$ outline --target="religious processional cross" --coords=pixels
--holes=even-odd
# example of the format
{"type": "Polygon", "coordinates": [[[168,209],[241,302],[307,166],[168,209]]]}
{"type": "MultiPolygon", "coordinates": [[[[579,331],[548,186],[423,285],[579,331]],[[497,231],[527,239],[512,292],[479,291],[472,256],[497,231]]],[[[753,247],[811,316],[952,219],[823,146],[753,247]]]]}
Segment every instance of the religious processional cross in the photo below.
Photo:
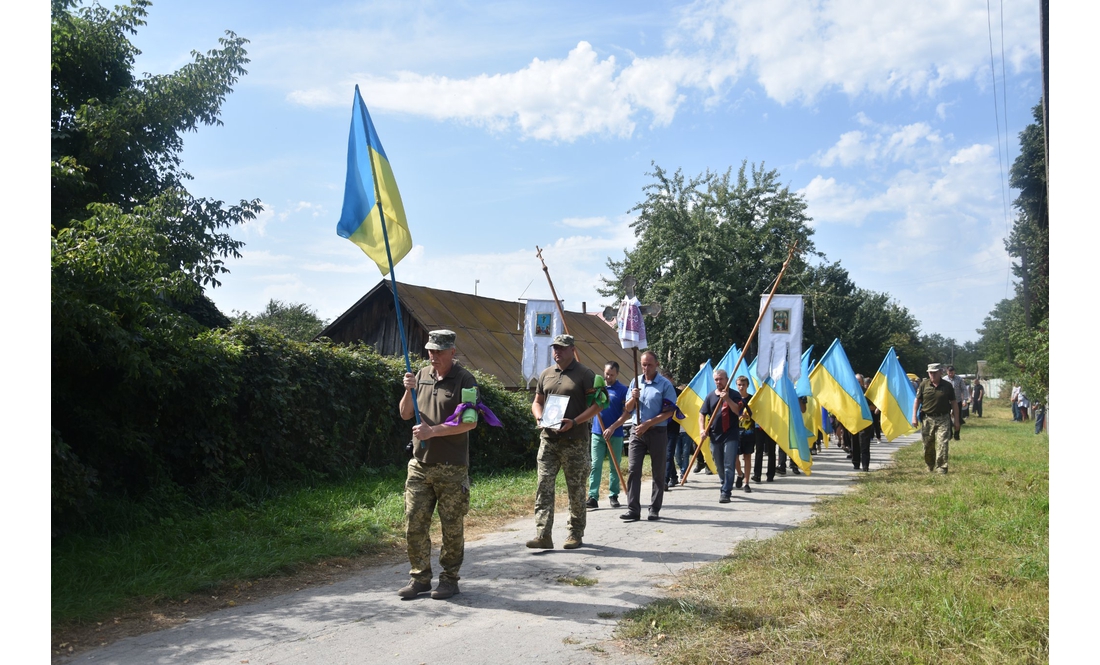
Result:
{"type": "MultiPolygon", "coordinates": [[[[643,306],[635,295],[636,279],[632,276],[626,275],[622,281],[625,295],[618,309],[610,306],[606,307],[602,313],[602,317],[609,322],[617,321],[618,334],[622,348],[633,348],[634,372],[636,385],[640,390],[641,382],[638,365],[639,361],[638,350],[646,349],[648,345],[643,317],[647,315],[656,316],[662,312],[662,306],[658,303],[643,306]]],[[[640,404],[635,411],[635,424],[640,424],[640,404]]]]}

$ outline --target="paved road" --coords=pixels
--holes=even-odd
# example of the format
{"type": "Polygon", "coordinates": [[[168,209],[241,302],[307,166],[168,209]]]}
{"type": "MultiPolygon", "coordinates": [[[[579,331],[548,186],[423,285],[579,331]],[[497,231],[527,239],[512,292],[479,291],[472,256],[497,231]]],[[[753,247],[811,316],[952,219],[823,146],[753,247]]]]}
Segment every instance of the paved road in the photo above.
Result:
{"type": "MultiPolygon", "coordinates": [[[[610,639],[619,615],[658,598],[677,572],[725,557],[740,540],[768,538],[809,518],[817,497],[844,492],[856,475],[841,449],[833,448],[816,457],[812,476],[779,475],[774,483],[755,485],[753,494],[735,493],[732,504],[718,504],[717,476],[693,475],[687,486],[667,493],[661,521],[626,523],[601,499],[601,509],[590,512],[584,548],[570,551],[559,549],[565,538],[565,520],[559,510],[555,527],[556,550],[532,551],[523,545],[534,533],[533,517],[524,518],[467,546],[460,594],[447,601],[432,600],[426,593],[411,601],[400,600],[394,592],[407,581],[407,565],[384,566],[322,588],[313,588],[209,614],[181,626],[128,639],[74,657],[71,663],[154,664],[248,664],[443,663],[450,665],[490,663],[636,663],[650,660],[620,651],[610,639]],[[598,580],[594,586],[578,587],[557,581],[582,576],[598,580]]],[[[887,462],[896,450],[918,438],[915,434],[888,444],[872,444],[872,470],[887,462]]],[[[650,488],[643,488],[643,513],[650,488]]]]}

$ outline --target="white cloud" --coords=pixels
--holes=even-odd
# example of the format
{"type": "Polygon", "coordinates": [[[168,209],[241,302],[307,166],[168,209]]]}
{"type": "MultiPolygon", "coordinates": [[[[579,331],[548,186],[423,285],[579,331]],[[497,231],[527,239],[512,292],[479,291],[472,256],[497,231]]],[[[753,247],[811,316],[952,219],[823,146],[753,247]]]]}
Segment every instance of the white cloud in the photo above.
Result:
{"type": "MultiPolygon", "coordinates": [[[[852,97],[866,93],[877,95],[932,95],[946,84],[988,75],[988,30],[985,4],[938,0],[910,3],[863,0],[824,0],[812,3],[801,0],[768,0],[760,3],[741,0],[699,0],[683,10],[679,33],[671,41],[680,48],[691,42],[711,51],[713,65],[725,61],[728,71],[752,71],[769,96],[783,104],[800,100],[811,103],[826,90],[840,90],[852,97]]],[[[1005,3],[1005,55],[1017,71],[1037,60],[1036,12],[1026,3],[1005,3]]]]}
{"type": "Polygon", "coordinates": [[[655,127],[669,124],[684,100],[683,87],[706,87],[704,62],[673,54],[652,58],[635,58],[628,66],[620,67],[612,55],[602,61],[589,43],[582,41],[562,59],[534,60],[516,72],[481,75],[462,79],[403,71],[388,77],[354,74],[337,85],[293,90],[287,96],[288,101],[309,106],[345,105],[348,87],[358,81],[369,108],[469,123],[498,131],[514,128],[528,138],[571,141],[589,134],[603,134],[622,137],[631,136],[642,111],[648,112],[655,127]]]}
{"type": "Polygon", "coordinates": [[[256,250],[248,249],[247,246],[240,250],[241,258],[233,261],[232,266],[239,266],[249,267],[258,266],[272,266],[283,265],[292,260],[291,256],[279,254],[275,254],[266,250],[256,250]]]}
{"type": "Polygon", "coordinates": [[[241,230],[247,235],[255,234],[261,237],[266,236],[266,227],[275,216],[273,208],[269,204],[263,203],[263,209],[251,220],[247,221],[240,225],[241,230]]]}
{"type": "Polygon", "coordinates": [[[607,217],[589,217],[579,218],[575,217],[565,218],[560,222],[565,226],[575,228],[591,228],[607,226],[610,222],[607,217]]]}
{"type": "Polygon", "coordinates": [[[929,149],[942,143],[944,138],[923,121],[903,126],[894,126],[876,123],[860,111],[856,119],[867,131],[855,130],[843,133],[834,145],[824,152],[814,156],[811,160],[819,166],[830,167],[838,164],[845,167],[873,164],[877,162],[906,162],[916,160],[929,153],[929,149]]]}

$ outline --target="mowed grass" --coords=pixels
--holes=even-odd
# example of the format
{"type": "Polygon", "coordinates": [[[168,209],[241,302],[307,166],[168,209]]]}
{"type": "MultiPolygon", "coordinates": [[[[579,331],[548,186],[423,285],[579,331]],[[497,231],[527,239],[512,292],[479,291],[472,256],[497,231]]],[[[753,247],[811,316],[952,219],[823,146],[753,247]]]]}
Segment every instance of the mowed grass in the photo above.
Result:
{"type": "Polygon", "coordinates": [[[928,474],[919,442],[898,452],[896,466],[861,476],[852,493],[823,500],[808,523],[767,540],[743,542],[729,558],[680,576],[667,598],[626,614],[617,632],[632,647],[656,656],[661,663],[1035,663],[1049,661],[1048,578],[1048,436],[1034,434],[1033,423],[1013,423],[1006,403],[987,400],[986,418],[970,418],[950,448],[950,475],[928,474]]]}
{"type": "MultiPolygon", "coordinates": [[[[352,557],[404,546],[404,468],[394,468],[381,471],[368,471],[339,482],[292,490],[243,506],[189,512],[185,501],[175,508],[117,504],[95,531],[67,535],[52,547],[52,619],[54,624],[95,621],[140,601],[168,599],[234,582],[294,572],[299,564],[335,557],[352,557]]],[[[536,475],[532,470],[473,476],[467,529],[494,526],[509,518],[532,513],[536,475]]],[[[564,482],[559,476],[559,493],[565,493],[564,482]]],[[[432,523],[438,532],[438,518],[432,523]]]]}

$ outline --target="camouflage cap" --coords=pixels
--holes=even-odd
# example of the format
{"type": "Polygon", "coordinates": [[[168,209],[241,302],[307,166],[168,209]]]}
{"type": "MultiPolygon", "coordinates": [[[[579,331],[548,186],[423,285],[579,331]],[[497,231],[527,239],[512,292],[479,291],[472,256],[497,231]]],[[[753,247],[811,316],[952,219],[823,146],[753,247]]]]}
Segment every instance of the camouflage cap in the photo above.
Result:
{"type": "Polygon", "coordinates": [[[456,332],[442,328],[442,330],[429,331],[429,341],[425,344],[424,348],[428,350],[445,350],[455,348],[456,332]]]}
{"type": "Polygon", "coordinates": [[[559,334],[553,338],[552,346],[573,347],[574,345],[574,336],[567,334],[559,334]]]}
{"type": "Polygon", "coordinates": [[[942,372],[943,368],[942,364],[938,363],[932,363],[927,366],[927,373],[938,372],[942,372]]]}

